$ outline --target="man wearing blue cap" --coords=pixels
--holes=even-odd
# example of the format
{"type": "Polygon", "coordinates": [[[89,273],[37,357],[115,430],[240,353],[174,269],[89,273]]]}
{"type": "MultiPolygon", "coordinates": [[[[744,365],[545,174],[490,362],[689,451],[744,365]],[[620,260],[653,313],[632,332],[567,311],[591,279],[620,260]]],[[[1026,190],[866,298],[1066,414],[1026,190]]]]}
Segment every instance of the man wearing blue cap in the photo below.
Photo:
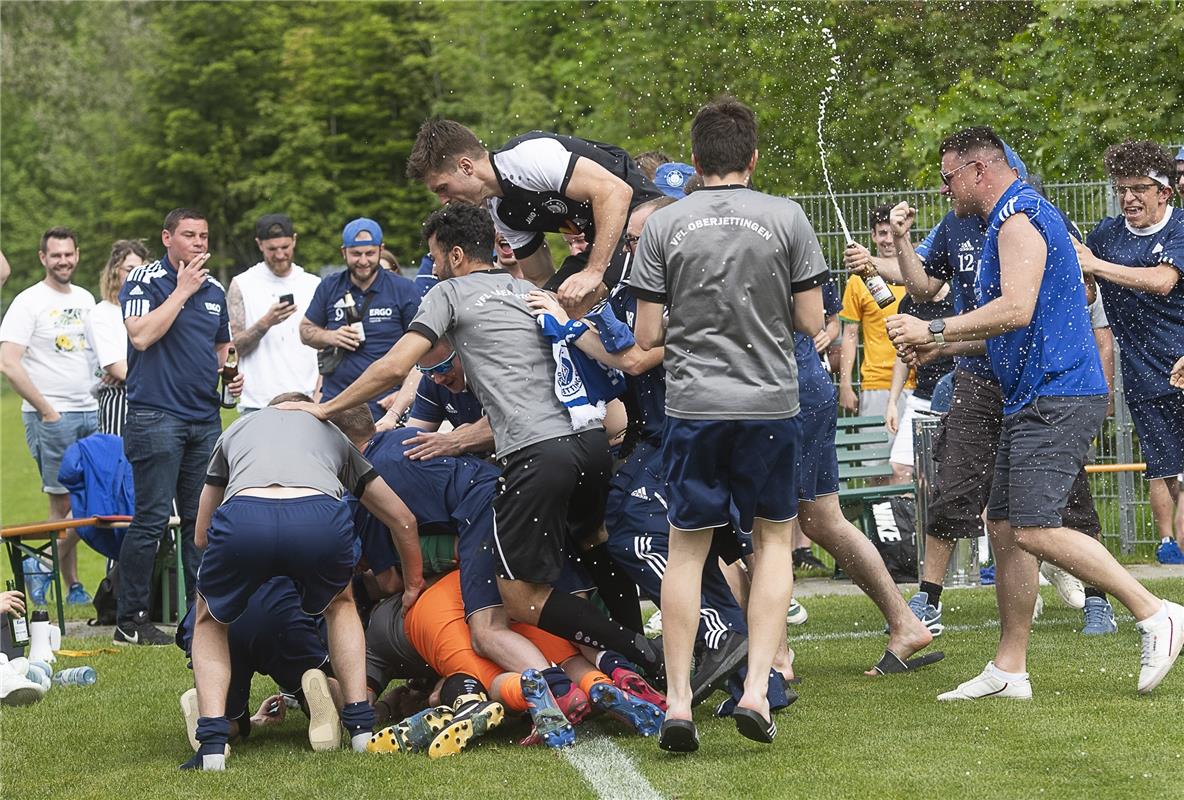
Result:
{"type": "Polygon", "coordinates": [[[688,164],[677,162],[669,162],[657,167],[654,178],[655,185],[665,194],[676,199],[680,199],[686,196],[686,186],[696,174],[694,167],[688,164]]]}
{"type": "MultiPolygon", "coordinates": [[[[990,494],[994,462],[1003,418],[1002,393],[987,357],[985,344],[981,341],[942,344],[931,349],[935,357],[955,357],[954,399],[935,446],[934,458],[940,463],[931,506],[931,522],[925,533],[925,557],[918,591],[910,600],[909,606],[936,636],[943,631],[941,595],[948,566],[958,539],[978,538],[983,532],[982,514],[990,494]]],[[[872,258],[861,247],[847,250],[847,267],[858,271],[869,258],[886,281],[903,283],[918,302],[932,299],[946,282],[950,284],[955,314],[964,314],[979,307],[975,284],[987,227],[986,219],[976,214],[960,216],[951,210],[914,250],[909,234],[917,212],[904,201],[892,208],[890,219],[897,255],[895,259],[872,258]]],[[[1112,609],[1101,590],[1084,588],[1071,576],[1048,565],[1044,570],[1064,600],[1079,609],[1084,601],[1084,634],[1105,634],[1117,630],[1112,609]]],[[[1078,475],[1064,511],[1065,526],[1097,538],[1102,530],[1084,469],[1078,475]]],[[[1004,157],[1016,180],[1027,181],[1028,170],[1015,151],[1003,143],[1004,157]]],[[[952,177],[943,173],[941,192],[949,197],[952,177]]],[[[1080,239],[1076,227],[1061,215],[1070,233],[1080,239]]]]}
{"type": "MultiPolygon", "coordinates": [[[[343,230],[341,251],[346,263],[346,270],[325,278],[318,287],[299,328],[301,340],[306,345],[323,350],[321,361],[322,400],[331,399],[354,381],[372,363],[387,352],[404,333],[418,310],[420,295],[413,282],[394,272],[382,269],[379,257],[383,250],[383,231],[376,221],[366,218],[358,218],[348,223],[343,230]],[[357,314],[361,322],[349,320],[357,314]]],[[[401,388],[390,412],[401,414],[415,398],[413,384],[405,393],[401,388]]],[[[384,392],[367,401],[377,421],[388,412],[378,403],[384,392]]]]}

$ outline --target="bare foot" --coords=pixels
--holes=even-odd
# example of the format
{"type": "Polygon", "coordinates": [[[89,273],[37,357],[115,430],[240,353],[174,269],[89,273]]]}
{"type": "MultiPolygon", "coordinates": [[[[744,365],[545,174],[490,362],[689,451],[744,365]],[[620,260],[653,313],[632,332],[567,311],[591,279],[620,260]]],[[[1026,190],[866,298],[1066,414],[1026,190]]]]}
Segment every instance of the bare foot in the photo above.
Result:
{"type": "Polygon", "coordinates": [[[790,682],[795,680],[795,675],[793,665],[795,658],[795,653],[791,648],[787,648],[785,655],[779,654],[774,660],[773,665],[773,669],[780,673],[785,681],[790,682]]]}
{"type": "MultiPolygon", "coordinates": [[[[906,661],[918,652],[931,644],[934,637],[922,622],[910,614],[908,623],[902,628],[892,627],[886,649],[898,656],[902,661],[906,661]]],[[[863,674],[873,677],[880,675],[875,669],[869,669],[863,674]]]]}

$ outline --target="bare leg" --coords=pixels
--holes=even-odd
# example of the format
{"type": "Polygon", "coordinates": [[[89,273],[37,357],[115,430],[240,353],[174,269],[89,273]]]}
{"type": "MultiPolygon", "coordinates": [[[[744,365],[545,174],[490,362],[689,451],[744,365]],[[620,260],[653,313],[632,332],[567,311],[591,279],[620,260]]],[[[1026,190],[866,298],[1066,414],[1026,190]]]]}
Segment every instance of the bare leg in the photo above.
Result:
{"type": "Polygon", "coordinates": [[[509,627],[509,618],[504,607],[500,606],[481,610],[469,616],[468,620],[474,652],[511,672],[521,672],[527,669],[547,669],[549,662],[532,642],[509,627]]]}
{"type": "Polygon", "coordinates": [[[754,522],[753,538],[754,550],[754,565],[748,610],[749,643],[748,668],[743,694],[738,705],[758,712],[767,719],[770,713],[767,695],[768,675],[779,647],[784,645],[786,633],[785,620],[792,594],[793,582],[792,557],[792,522],[772,522],[758,518],[754,522]]]}
{"type": "Polygon", "coordinates": [[[913,470],[912,466],[901,464],[894,462],[889,462],[892,469],[891,484],[911,483],[913,479],[913,470]]]}
{"type": "Polygon", "coordinates": [[[922,567],[922,581],[943,585],[950,561],[956,545],[953,540],[941,539],[926,533],[924,563],[922,567]]]}
{"type": "Polygon", "coordinates": [[[1175,538],[1178,533],[1174,531],[1175,503],[1175,497],[1178,492],[1177,482],[1175,478],[1162,478],[1149,481],[1149,498],[1154,520],[1161,540],[1175,538]]]}
{"type": "MultiPolygon", "coordinates": [[[[711,529],[688,531],[671,527],[669,537],[669,555],[661,590],[661,606],[663,621],[663,640],[667,682],[667,718],[691,720],[691,666],[694,643],[698,627],[703,566],[710,550],[712,535],[711,529]]],[[[766,679],[769,668],[767,664],[762,675],[762,681],[766,679]]],[[[750,656],[751,660],[751,633],[750,629],[750,656]]],[[[788,547],[789,537],[787,531],[786,542],[788,547]]],[[[782,610],[782,621],[786,613],[782,610]]]]}
{"type": "Polygon", "coordinates": [[[747,608],[750,585],[749,574],[746,564],[738,560],[732,564],[725,564],[721,559],[720,569],[728,585],[737,601],[742,608],[747,608]]]}
{"type": "Polygon", "coordinates": [[[351,587],[347,585],[345,589],[336,596],[324,613],[328,631],[328,647],[334,673],[341,687],[343,704],[348,704],[365,701],[367,697],[365,670],[365,640],[364,631],[353,601],[351,587]]]}
{"type": "MultiPolygon", "coordinates": [[[[77,565],[77,546],[80,538],[75,530],[69,530],[65,539],[59,542],[59,560],[63,584],[66,589],[71,585],[78,582],[77,565]]],[[[52,521],[69,519],[71,515],[71,503],[69,494],[48,494],[49,510],[48,519],[52,521]]]]}
{"type": "Polygon", "coordinates": [[[826,495],[811,501],[800,501],[799,519],[811,538],[818,543],[834,557],[836,563],[878,607],[888,624],[890,632],[888,648],[903,660],[932,643],[933,637],[924,624],[912,613],[886,568],[882,559],[872,543],[843,516],[837,495],[826,495]]]}
{"type": "Polygon", "coordinates": [[[225,715],[225,706],[231,675],[228,641],[228,625],[219,622],[210,615],[208,607],[203,597],[198,594],[195,624],[192,643],[192,655],[194,679],[198,694],[199,713],[203,717],[221,717],[225,715]]]}
{"type": "Polygon", "coordinates": [[[1001,635],[995,659],[996,666],[1005,672],[1020,673],[1026,672],[1026,657],[1039,580],[1037,558],[1019,546],[1010,524],[1004,520],[988,520],[988,530],[996,560],[996,590],[1001,628],[1001,635]]]}
{"type": "Polygon", "coordinates": [[[1073,575],[1087,585],[1095,587],[1115,597],[1128,608],[1138,621],[1156,614],[1163,602],[1154,596],[1123,567],[1115,559],[1100,542],[1069,528],[1019,528],[1014,531],[1017,545],[1035,557],[1052,563],[1073,575]]]}

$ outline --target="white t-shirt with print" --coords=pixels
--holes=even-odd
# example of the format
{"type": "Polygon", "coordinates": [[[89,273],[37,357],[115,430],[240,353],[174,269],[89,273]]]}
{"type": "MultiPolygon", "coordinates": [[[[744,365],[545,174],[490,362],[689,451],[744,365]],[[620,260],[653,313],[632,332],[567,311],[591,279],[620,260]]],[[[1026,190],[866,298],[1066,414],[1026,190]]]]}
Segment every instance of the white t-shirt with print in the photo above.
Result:
{"type": "MultiPolygon", "coordinates": [[[[60,292],[40,282],[14,297],[0,325],[0,340],[25,346],[22,364],[33,384],[57,412],[97,410],[97,402],[89,392],[97,362],[86,338],[86,318],[95,304],[92,294],[81,287],[70,285],[68,292],[60,292]]],[[[22,411],[36,411],[28,401],[22,401],[22,411]]]]}

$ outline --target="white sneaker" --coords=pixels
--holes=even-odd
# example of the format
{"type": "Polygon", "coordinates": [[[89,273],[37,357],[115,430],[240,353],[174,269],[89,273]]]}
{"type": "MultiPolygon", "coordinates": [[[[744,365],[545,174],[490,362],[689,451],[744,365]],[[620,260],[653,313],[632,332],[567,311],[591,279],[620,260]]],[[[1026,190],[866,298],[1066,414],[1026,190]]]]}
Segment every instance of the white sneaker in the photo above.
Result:
{"type": "Polygon", "coordinates": [[[1042,614],[1044,607],[1044,602],[1042,596],[1037,592],[1032,619],[1034,623],[1042,614]]]}
{"type": "Polygon", "coordinates": [[[652,638],[657,636],[662,633],[662,627],[661,610],[659,609],[653,613],[645,623],[643,630],[644,635],[648,638],[652,638]]]}
{"type": "Polygon", "coordinates": [[[303,674],[301,684],[308,709],[309,717],[308,737],[313,750],[319,752],[337,749],[341,746],[342,730],[338,711],[331,694],[327,677],[320,669],[310,669],[303,674]]]}
{"type": "Polygon", "coordinates": [[[1001,698],[1021,700],[1031,700],[1032,690],[1030,682],[1026,677],[1021,681],[1012,682],[1004,681],[995,676],[993,662],[989,662],[984,671],[974,678],[961,684],[955,689],[937,696],[939,701],[970,700],[989,698],[1001,698]]]}
{"type": "Polygon", "coordinates": [[[1071,574],[1047,561],[1040,564],[1040,574],[1048,580],[1055,588],[1061,600],[1071,608],[1081,610],[1085,605],[1085,595],[1083,583],[1071,574]]]}
{"type": "Polygon", "coordinates": [[[180,705],[183,715],[186,734],[189,742],[194,752],[198,751],[200,743],[196,738],[196,730],[200,716],[196,688],[191,688],[180,696],[180,705]]]}
{"type": "Polygon", "coordinates": [[[18,672],[11,664],[2,664],[0,668],[0,705],[9,706],[17,706],[33,704],[42,699],[46,692],[42,685],[28,680],[22,672],[18,672]]]}
{"type": "Polygon", "coordinates": [[[1148,621],[1138,622],[1136,626],[1142,634],[1142,645],[1141,668],[1138,681],[1138,693],[1149,693],[1159,684],[1171,669],[1184,644],[1184,607],[1169,601],[1164,601],[1164,606],[1167,612],[1167,619],[1157,624],[1148,621]]]}
{"type": "Polygon", "coordinates": [[[808,619],[808,613],[804,606],[794,599],[791,598],[791,602],[787,614],[787,623],[791,625],[800,625],[805,623],[808,619]]]}

